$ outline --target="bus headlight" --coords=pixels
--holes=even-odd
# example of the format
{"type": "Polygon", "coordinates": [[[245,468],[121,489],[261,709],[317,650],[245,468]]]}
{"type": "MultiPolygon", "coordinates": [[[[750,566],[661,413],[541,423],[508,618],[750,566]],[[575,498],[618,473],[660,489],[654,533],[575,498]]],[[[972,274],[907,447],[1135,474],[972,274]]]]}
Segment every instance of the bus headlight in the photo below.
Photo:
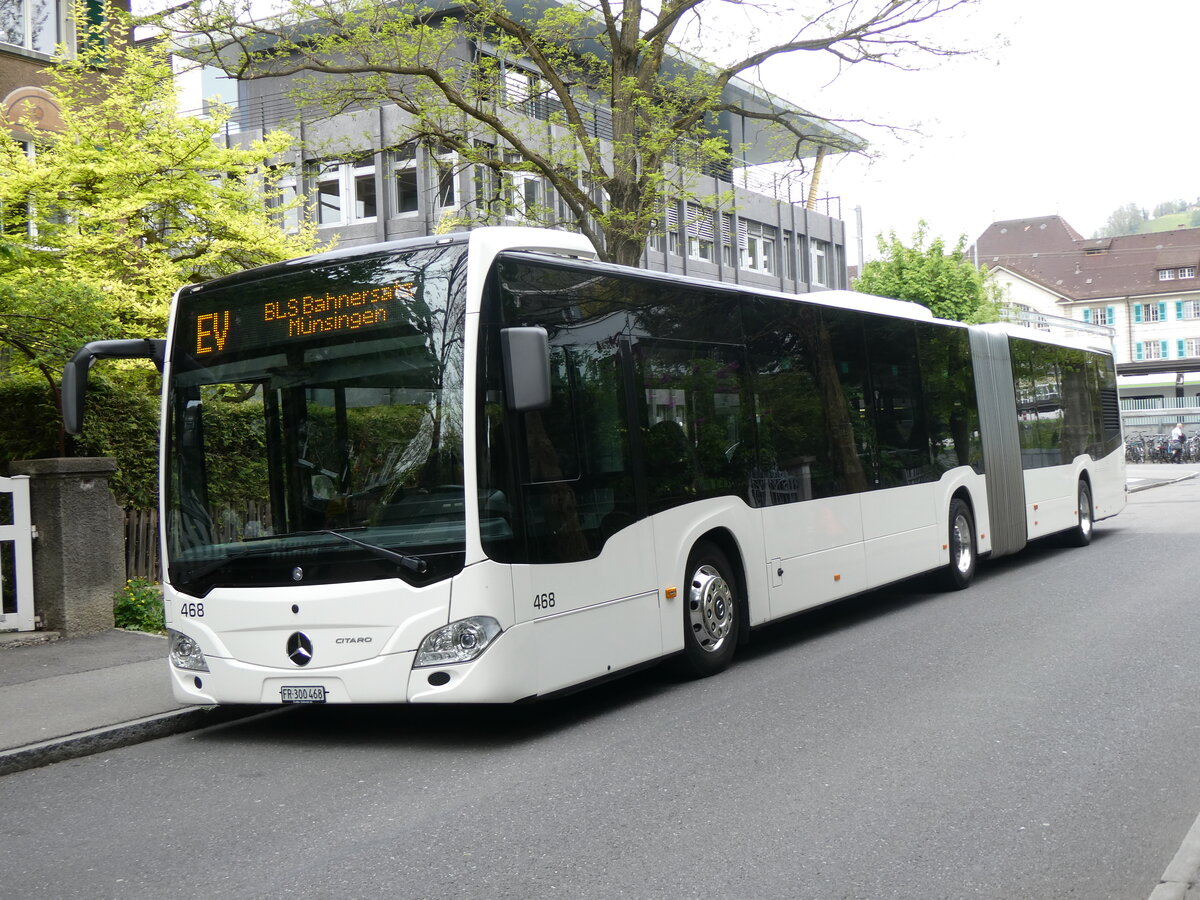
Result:
{"type": "Polygon", "coordinates": [[[188,670],[208,672],[209,670],[203,653],[196,642],[191,638],[173,630],[168,630],[169,642],[169,658],[172,664],[177,668],[188,670]]]}
{"type": "Polygon", "coordinates": [[[500,623],[493,618],[484,616],[476,616],[453,622],[428,634],[422,641],[417,651],[414,667],[424,667],[467,662],[479,656],[501,632],[500,623]]]}

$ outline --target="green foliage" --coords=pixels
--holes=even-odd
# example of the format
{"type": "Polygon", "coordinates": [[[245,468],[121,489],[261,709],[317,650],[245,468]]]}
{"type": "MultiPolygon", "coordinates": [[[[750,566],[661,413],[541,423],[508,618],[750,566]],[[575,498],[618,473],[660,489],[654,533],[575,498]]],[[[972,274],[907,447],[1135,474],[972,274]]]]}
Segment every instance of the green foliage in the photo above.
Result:
{"type": "MultiPolygon", "coordinates": [[[[79,454],[114,456],[120,465],[112,485],[121,503],[150,508],[156,496],[158,376],[147,367],[109,362],[93,371],[84,436],[67,441],[58,423],[58,382],[64,363],[87,341],[119,337],[161,337],[171,297],[181,285],[312,252],[316,248],[312,229],[288,236],[280,227],[276,168],[271,165],[291,142],[284,133],[271,133],[248,148],[228,148],[218,139],[228,115],[219,109],[207,119],[177,117],[171,68],[162,43],[131,45],[118,36],[130,19],[109,7],[101,17],[114,27],[109,41],[99,32],[81,35],[79,54],[56,61],[47,88],[59,104],[65,129],[57,133],[41,131],[33,120],[21,123],[38,147],[33,157],[6,134],[0,137],[0,200],[4,230],[0,240],[0,397],[4,409],[22,411],[0,422],[0,460],[79,454]]],[[[98,18],[76,14],[77,23],[98,18]]]]}
{"type": "Polygon", "coordinates": [[[1191,228],[1200,227],[1200,210],[1194,209],[1196,205],[1183,200],[1173,200],[1159,203],[1155,206],[1152,214],[1148,215],[1145,209],[1133,203],[1126,204],[1113,212],[1109,217],[1105,225],[1095,233],[1094,237],[1100,238],[1175,231],[1180,228],[1191,228]]]}
{"type": "MultiPolygon", "coordinates": [[[[8,274],[10,283],[40,283],[50,276],[94,290],[89,307],[119,322],[126,336],[159,336],[163,331],[169,299],[180,285],[307,253],[313,248],[312,232],[289,237],[279,226],[270,205],[278,199],[277,177],[270,164],[292,140],[282,132],[270,133],[247,149],[229,148],[217,141],[228,115],[220,111],[206,119],[177,116],[171,66],[162,42],[136,45],[97,34],[82,42],[79,54],[56,61],[48,88],[62,109],[63,132],[42,132],[32,120],[22,123],[39,147],[35,156],[26,155],[14,140],[0,140],[0,205],[22,211],[22,240],[30,251],[8,274]]],[[[111,7],[104,18],[120,27],[129,21],[111,7]]]]}
{"type": "Polygon", "coordinates": [[[1146,211],[1135,203],[1128,203],[1115,210],[1109,217],[1105,225],[1095,233],[1095,237],[1100,238],[1137,234],[1142,232],[1148,217],[1146,211]]]}
{"type": "Polygon", "coordinates": [[[109,482],[119,505],[143,509],[155,508],[157,498],[158,398],[157,373],[152,370],[111,367],[102,375],[93,370],[88,396],[83,433],[76,438],[76,448],[81,455],[113,457],[118,465],[109,482]]]}
{"type": "MultiPolygon", "coordinates": [[[[144,509],[156,508],[158,497],[159,381],[157,372],[148,367],[110,367],[92,372],[83,435],[73,439],[76,455],[113,457],[118,467],[109,483],[120,506],[144,509]]],[[[213,490],[235,502],[261,498],[267,475],[260,412],[221,404],[209,404],[205,409],[207,437],[212,450],[209,477],[213,490]]],[[[0,409],[21,409],[21,415],[8,417],[0,426],[0,471],[14,459],[30,459],[57,455],[60,416],[43,382],[30,374],[0,378],[0,409]]]]}
{"type": "Polygon", "coordinates": [[[128,581],[116,595],[114,599],[114,619],[117,627],[132,630],[162,634],[165,630],[164,610],[161,589],[157,584],[144,579],[136,578],[128,581]]]}
{"type": "Polygon", "coordinates": [[[927,307],[939,318],[973,323],[995,321],[999,318],[1000,289],[988,281],[985,270],[975,265],[966,255],[966,237],[961,235],[953,249],[947,252],[943,238],[935,238],[926,247],[927,225],[921,221],[909,247],[892,232],[886,242],[881,234],[876,238],[882,259],[867,261],[853,287],[860,292],[918,303],[927,307]]]}
{"type": "MultiPolygon", "coordinates": [[[[158,401],[148,384],[157,380],[157,373],[115,370],[106,373],[106,377],[94,377],[90,389],[85,431],[72,447],[76,455],[114,457],[119,466],[109,483],[120,505],[152,509],[157,495],[157,427],[158,401]]],[[[59,456],[60,420],[58,410],[43,381],[34,375],[19,374],[0,378],[0,409],[20,410],[20,414],[6,417],[0,425],[0,470],[13,460],[59,456]]]]}
{"type": "Polygon", "coordinates": [[[1160,203],[1155,206],[1152,215],[1155,219],[1186,212],[1189,205],[1187,201],[1181,200],[1174,200],[1160,203]]]}
{"type": "Polygon", "coordinates": [[[52,395],[47,391],[45,382],[35,375],[23,374],[0,378],[0,409],[19,411],[19,415],[6,415],[0,425],[0,470],[7,470],[7,464],[13,460],[43,458],[56,455],[59,435],[59,414],[52,395]]]}

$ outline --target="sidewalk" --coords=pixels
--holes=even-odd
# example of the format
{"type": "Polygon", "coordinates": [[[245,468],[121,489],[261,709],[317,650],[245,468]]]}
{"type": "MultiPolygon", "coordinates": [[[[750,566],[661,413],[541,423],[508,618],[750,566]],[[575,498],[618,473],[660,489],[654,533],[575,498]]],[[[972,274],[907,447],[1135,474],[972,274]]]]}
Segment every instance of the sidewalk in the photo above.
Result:
{"type": "MultiPolygon", "coordinates": [[[[47,640],[49,634],[0,634],[0,776],[46,764],[203,727],[262,712],[270,707],[246,706],[212,708],[181,706],[174,701],[169,687],[166,639],[158,636],[116,630],[69,640],[47,640]]],[[[1127,482],[1131,493],[1198,477],[1200,465],[1141,464],[1127,466],[1127,482]]]]}
{"type": "Polygon", "coordinates": [[[173,699],[168,680],[167,643],[164,637],[117,630],[65,640],[46,640],[54,636],[41,633],[0,635],[0,776],[22,770],[214,724],[261,711],[258,707],[201,708],[180,706],[173,699]]]}
{"type": "Polygon", "coordinates": [[[1200,475],[1200,464],[1194,463],[1176,464],[1154,463],[1143,463],[1139,464],[1126,464],[1126,481],[1129,492],[1133,493],[1194,478],[1200,475]]]}

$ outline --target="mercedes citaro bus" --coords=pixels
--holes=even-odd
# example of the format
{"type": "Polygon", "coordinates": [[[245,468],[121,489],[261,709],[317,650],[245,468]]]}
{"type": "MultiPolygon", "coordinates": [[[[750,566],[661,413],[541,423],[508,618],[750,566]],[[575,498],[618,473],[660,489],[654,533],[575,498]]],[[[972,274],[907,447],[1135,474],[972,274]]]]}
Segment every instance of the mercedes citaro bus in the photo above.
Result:
{"type": "Polygon", "coordinates": [[[939,321],[920,305],[837,291],[793,295],[600,264],[585,239],[568,233],[520,228],[492,228],[313,255],[182,288],[173,301],[166,340],[100,341],[82,348],[64,371],[64,419],[73,434],[82,426],[87,371],[97,358],[150,357],[162,368],[161,500],[163,583],[173,694],[185,703],[509,702],[546,696],[673,655],[699,676],[723,670],[756,625],[922,573],[932,573],[953,590],[969,586],[979,557],[1009,554],[1050,533],[1086,546],[1096,520],[1117,514],[1125,502],[1124,458],[1112,353],[1058,341],[1032,330],[939,321]]]}

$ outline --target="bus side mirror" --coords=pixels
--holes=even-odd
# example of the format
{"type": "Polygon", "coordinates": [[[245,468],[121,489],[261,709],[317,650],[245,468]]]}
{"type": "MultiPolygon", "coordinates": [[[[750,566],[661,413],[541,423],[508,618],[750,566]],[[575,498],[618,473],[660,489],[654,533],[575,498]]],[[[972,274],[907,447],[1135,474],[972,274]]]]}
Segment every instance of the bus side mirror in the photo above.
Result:
{"type": "Polygon", "coordinates": [[[88,374],[93,363],[98,359],[119,358],[129,359],[144,358],[153,360],[161,373],[165,356],[165,340],[129,339],[90,342],[80,349],[64,367],[61,396],[63,425],[66,433],[79,434],[82,430],[88,374]]]}
{"type": "Polygon", "coordinates": [[[502,329],[500,333],[504,372],[507,409],[516,412],[524,412],[549,408],[551,401],[549,350],[547,331],[541,327],[513,327],[502,329]]]}

